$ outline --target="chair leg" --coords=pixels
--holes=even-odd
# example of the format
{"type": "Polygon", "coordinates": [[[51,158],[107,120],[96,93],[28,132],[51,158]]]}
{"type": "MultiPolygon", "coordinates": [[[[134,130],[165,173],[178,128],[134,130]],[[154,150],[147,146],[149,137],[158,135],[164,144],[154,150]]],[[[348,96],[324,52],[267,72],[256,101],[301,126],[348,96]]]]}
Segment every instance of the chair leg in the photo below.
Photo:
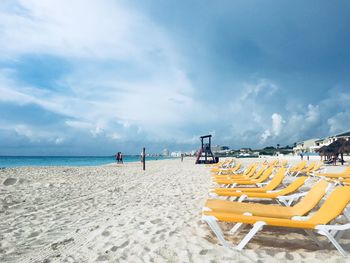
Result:
{"type": "Polygon", "coordinates": [[[333,236],[333,235],[326,230],[322,229],[324,230],[320,230],[330,241],[336,248],[344,257],[348,255],[347,254],[346,252],[337,241],[333,236]]]}
{"type": "Polygon", "coordinates": [[[334,237],[338,242],[342,237],[345,232],[346,231],[339,231],[334,237]]]}
{"type": "Polygon", "coordinates": [[[237,250],[242,250],[245,246],[255,235],[258,231],[262,229],[265,224],[266,226],[266,223],[262,221],[259,221],[255,223],[253,227],[243,239],[236,247],[237,250]]]}
{"type": "Polygon", "coordinates": [[[241,202],[247,198],[248,196],[243,194],[243,195],[240,196],[238,200],[238,202],[241,202]]]}
{"type": "Polygon", "coordinates": [[[244,223],[236,223],[229,232],[230,235],[232,235],[237,232],[238,234],[238,232],[243,225],[243,227],[246,226],[242,224],[244,223]]]}
{"type": "Polygon", "coordinates": [[[287,203],[283,200],[275,199],[277,203],[277,204],[287,206],[287,203]]]}
{"type": "Polygon", "coordinates": [[[215,217],[211,216],[202,216],[202,219],[207,222],[207,223],[218,239],[221,244],[226,247],[231,247],[225,239],[221,230],[219,226],[216,221],[217,221],[215,217]]]}
{"type": "Polygon", "coordinates": [[[349,222],[350,220],[350,215],[348,209],[344,209],[343,213],[345,217],[349,222]]]}
{"type": "Polygon", "coordinates": [[[322,248],[324,247],[322,243],[318,240],[317,236],[310,230],[305,230],[307,229],[303,230],[306,232],[317,245],[318,246],[321,248],[322,248]]]}

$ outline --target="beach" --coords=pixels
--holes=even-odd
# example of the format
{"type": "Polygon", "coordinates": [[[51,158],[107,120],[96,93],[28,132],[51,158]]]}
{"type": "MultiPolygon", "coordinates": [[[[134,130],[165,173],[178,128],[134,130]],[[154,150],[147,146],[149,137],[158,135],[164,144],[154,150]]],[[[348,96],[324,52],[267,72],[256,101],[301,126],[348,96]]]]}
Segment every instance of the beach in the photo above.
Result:
{"type": "MultiPolygon", "coordinates": [[[[324,242],[325,248],[321,249],[301,231],[292,229],[266,227],[241,251],[223,247],[205,223],[201,221],[201,211],[208,196],[209,188],[213,186],[210,176],[210,168],[205,165],[194,165],[194,158],[185,158],[183,162],[179,159],[146,162],[146,171],[142,171],[142,165],[137,162],[120,165],[115,164],[90,167],[30,167],[0,169],[0,262],[182,262],[323,262],[345,262],[350,259],[343,258],[333,246],[324,242]]],[[[345,234],[342,240],[345,250],[350,251],[350,234],[345,234]]],[[[243,231],[236,236],[227,237],[235,245],[247,231],[243,231]]],[[[328,171],[341,171],[345,166],[328,166],[328,171]]],[[[260,159],[241,159],[242,163],[246,165],[253,161],[264,161],[260,159]]],[[[300,159],[296,157],[291,157],[288,162],[295,163],[300,159]]],[[[221,225],[227,230],[230,225],[221,225]]]]}

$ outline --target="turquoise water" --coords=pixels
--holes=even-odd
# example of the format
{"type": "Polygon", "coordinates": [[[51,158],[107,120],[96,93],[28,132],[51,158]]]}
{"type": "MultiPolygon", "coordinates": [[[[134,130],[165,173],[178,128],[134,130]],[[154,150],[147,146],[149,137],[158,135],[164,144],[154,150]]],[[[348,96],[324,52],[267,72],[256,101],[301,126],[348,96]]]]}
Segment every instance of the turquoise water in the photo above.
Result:
{"type": "MultiPolygon", "coordinates": [[[[90,156],[68,156],[70,157],[64,156],[0,156],[0,167],[8,167],[31,166],[94,166],[115,163],[115,156],[100,156],[96,157],[90,156]]],[[[141,157],[132,155],[123,155],[123,162],[139,162],[141,157]]],[[[166,158],[163,157],[147,157],[145,161],[157,160],[161,160],[166,158]]]]}

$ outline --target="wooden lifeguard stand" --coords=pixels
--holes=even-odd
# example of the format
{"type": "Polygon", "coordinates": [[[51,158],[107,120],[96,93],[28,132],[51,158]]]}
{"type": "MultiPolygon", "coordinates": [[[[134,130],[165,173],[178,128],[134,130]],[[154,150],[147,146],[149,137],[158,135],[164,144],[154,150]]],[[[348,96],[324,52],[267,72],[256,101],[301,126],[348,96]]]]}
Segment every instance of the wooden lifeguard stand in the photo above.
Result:
{"type": "Polygon", "coordinates": [[[200,137],[201,141],[201,147],[198,153],[196,161],[196,164],[208,164],[215,163],[217,162],[217,158],[215,158],[211,150],[211,139],[212,135],[206,135],[200,137]],[[208,141],[206,142],[203,140],[207,139],[208,141]]]}

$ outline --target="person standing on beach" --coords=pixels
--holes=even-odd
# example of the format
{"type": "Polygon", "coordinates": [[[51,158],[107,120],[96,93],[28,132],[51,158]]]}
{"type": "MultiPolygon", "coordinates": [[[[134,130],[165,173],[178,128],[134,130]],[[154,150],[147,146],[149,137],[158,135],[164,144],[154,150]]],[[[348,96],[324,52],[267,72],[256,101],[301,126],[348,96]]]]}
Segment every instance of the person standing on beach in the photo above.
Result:
{"type": "Polygon", "coordinates": [[[121,152],[119,154],[119,159],[120,163],[124,164],[123,163],[123,156],[121,152]]]}
{"type": "Polygon", "coordinates": [[[116,162],[119,163],[120,159],[120,153],[118,152],[115,156],[116,162]]]}

